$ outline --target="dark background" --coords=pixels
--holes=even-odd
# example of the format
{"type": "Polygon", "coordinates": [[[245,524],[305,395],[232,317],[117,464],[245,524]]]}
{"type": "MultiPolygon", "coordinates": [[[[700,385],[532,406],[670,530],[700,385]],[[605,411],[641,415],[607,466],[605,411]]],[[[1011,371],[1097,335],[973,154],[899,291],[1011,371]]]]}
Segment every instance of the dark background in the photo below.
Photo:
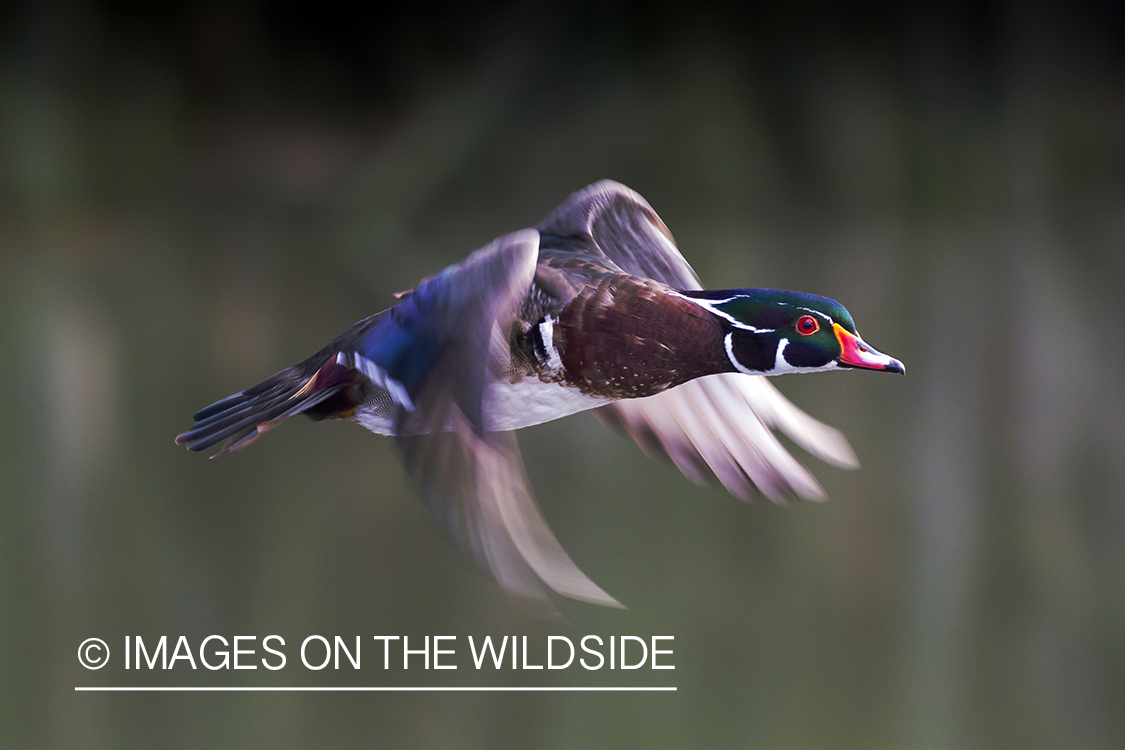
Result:
{"type": "Polygon", "coordinates": [[[1096,748],[1125,746],[1125,299],[1125,15],[1104,5],[1013,3],[888,3],[833,10],[800,1],[733,12],[698,2],[386,7],[359,17],[335,3],[95,3],[6,3],[0,11],[0,347],[6,356],[0,454],[0,743],[7,747],[587,747],[1096,748]],[[716,488],[698,488],[583,414],[520,434],[543,511],[578,564],[630,610],[565,605],[567,624],[529,620],[435,534],[400,471],[392,442],[346,424],[291,423],[243,453],[211,462],[172,445],[194,410],[310,354],[350,323],[390,304],[391,295],[504,232],[535,223],[572,191],[606,176],[628,183],[654,205],[707,285],[792,287],[841,299],[870,343],[907,363],[906,379],[858,372],[777,380],[796,404],[848,433],[864,467],[848,473],[807,460],[833,499],[826,505],[745,505],[716,488]],[[528,635],[586,635],[675,635],[675,672],[523,672],[381,672],[370,635],[528,635]],[[124,672],[123,637],[284,634],[291,662],[283,672],[124,672]],[[75,694],[75,685],[666,685],[676,694],[75,694]],[[295,662],[296,643],[312,633],[365,637],[365,670],[306,672],[295,662]],[[77,644],[101,636],[116,653],[107,669],[89,673],[75,662],[77,644]]]}

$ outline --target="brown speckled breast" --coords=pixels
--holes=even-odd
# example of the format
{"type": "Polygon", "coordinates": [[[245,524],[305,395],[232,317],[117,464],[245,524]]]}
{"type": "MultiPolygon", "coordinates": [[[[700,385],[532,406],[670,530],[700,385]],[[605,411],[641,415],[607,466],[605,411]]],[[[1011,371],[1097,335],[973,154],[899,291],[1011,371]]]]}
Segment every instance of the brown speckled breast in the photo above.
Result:
{"type": "Polygon", "coordinates": [[[706,311],[673,293],[659,282],[622,275],[609,275],[584,288],[561,312],[556,328],[556,342],[566,375],[566,382],[586,393],[622,398],[648,396],[704,375],[733,370],[724,353],[722,325],[706,311]]]}

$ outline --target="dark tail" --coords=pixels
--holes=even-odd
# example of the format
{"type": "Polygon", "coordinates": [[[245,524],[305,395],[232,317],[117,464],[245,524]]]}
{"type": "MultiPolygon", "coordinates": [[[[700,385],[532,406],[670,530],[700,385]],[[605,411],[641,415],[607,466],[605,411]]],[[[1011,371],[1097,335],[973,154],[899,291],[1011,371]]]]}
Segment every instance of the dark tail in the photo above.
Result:
{"type": "Polygon", "coordinates": [[[269,430],[295,414],[305,413],[315,419],[348,416],[362,400],[360,384],[355,370],[337,364],[333,357],[316,368],[311,361],[289,368],[246,390],[223,399],[197,412],[191,429],[176,437],[176,443],[194,451],[202,451],[221,441],[227,441],[213,457],[245,447],[269,430]]]}

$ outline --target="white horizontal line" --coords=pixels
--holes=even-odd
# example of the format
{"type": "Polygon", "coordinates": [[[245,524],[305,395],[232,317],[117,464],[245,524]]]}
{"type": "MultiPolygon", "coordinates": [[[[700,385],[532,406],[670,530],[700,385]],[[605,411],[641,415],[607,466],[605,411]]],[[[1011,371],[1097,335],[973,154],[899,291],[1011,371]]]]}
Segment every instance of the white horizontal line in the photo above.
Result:
{"type": "Polygon", "coordinates": [[[454,686],[446,687],[412,686],[399,687],[383,686],[331,686],[325,687],[311,686],[247,687],[205,686],[76,686],[75,692],[657,692],[678,691],[676,686],[645,687],[641,686],[627,687],[541,687],[489,686],[454,686]]]}

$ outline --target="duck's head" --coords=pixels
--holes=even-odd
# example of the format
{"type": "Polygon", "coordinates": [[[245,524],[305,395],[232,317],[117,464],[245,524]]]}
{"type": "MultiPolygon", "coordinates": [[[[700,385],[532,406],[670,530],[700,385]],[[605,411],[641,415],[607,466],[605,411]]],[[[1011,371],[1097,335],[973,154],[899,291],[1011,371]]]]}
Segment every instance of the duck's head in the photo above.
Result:
{"type": "Polygon", "coordinates": [[[900,361],[877,351],[864,342],[857,332],[850,313],[839,303],[829,298],[799,292],[769,289],[740,289],[736,290],[684,292],[686,296],[712,313],[723,327],[723,340],[727,356],[735,370],[749,374],[775,375],[792,372],[810,372],[846,368],[860,368],[905,374],[905,367],[900,361]]]}

